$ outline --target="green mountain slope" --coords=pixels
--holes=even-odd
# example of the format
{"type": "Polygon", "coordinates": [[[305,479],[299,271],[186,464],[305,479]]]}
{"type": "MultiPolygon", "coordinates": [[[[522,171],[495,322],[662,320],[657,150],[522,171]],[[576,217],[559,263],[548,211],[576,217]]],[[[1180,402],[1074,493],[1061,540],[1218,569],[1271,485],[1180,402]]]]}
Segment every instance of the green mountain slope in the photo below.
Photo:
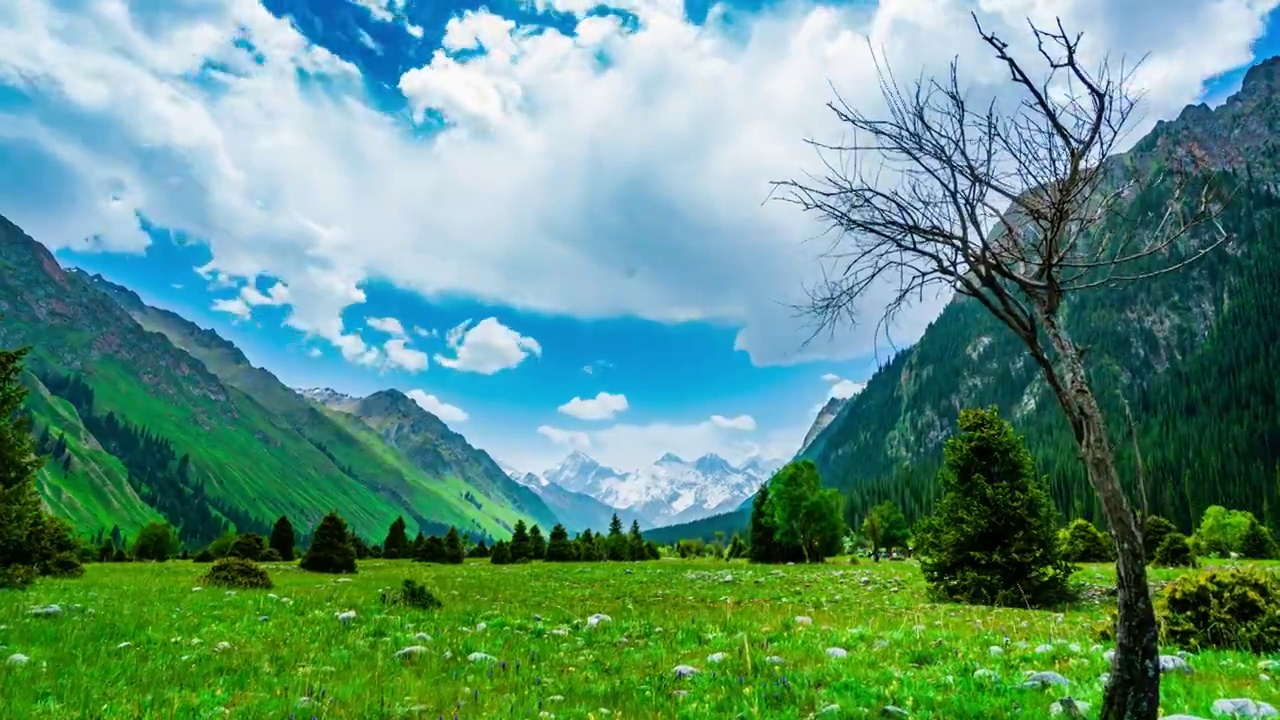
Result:
{"type": "MultiPolygon", "coordinates": [[[[224,521],[261,530],[279,514],[287,514],[301,527],[307,527],[330,509],[339,509],[359,533],[377,540],[398,514],[460,525],[463,529],[499,533],[504,524],[473,506],[442,501],[425,477],[409,478],[342,428],[299,398],[290,409],[286,396],[246,363],[233,361],[239,352],[206,336],[192,335],[188,347],[210,359],[208,364],[231,379],[224,381],[201,361],[176,346],[168,336],[180,337],[176,315],[150,333],[107,294],[90,285],[82,275],[64,272],[49,252],[5,219],[0,220],[0,346],[33,346],[29,368],[42,383],[72,405],[99,445],[119,460],[136,495],[184,529],[184,536],[196,543],[216,534],[224,521]]],[[[89,532],[106,513],[94,494],[118,485],[120,467],[72,463],[69,470],[45,468],[45,500],[89,532]]],[[[53,410],[39,411],[40,394],[34,392],[33,411],[51,419],[53,410]]],[[[125,514],[125,522],[140,521],[136,505],[125,514]]]]}
{"type": "MultiPolygon", "coordinates": [[[[1126,287],[1077,296],[1063,306],[1063,320],[1076,341],[1087,348],[1086,365],[1110,425],[1123,479],[1135,493],[1133,434],[1142,453],[1149,507],[1188,530],[1207,505],[1223,504],[1252,511],[1272,527],[1280,527],[1280,312],[1273,298],[1280,279],[1280,147],[1274,128],[1280,127],[1280,57],[1250,68],[1240,92],[1214,110],[1202,105],[1188,107],[1174,122],[1162,122],[1128,154],[1145,165],[1193,148],[1211,161],[1205,178],[1222,184],[1234,198],[1222,220],[1233,241],[1187,269],[1126,287]],[[1126,426],[1125,401],[1135,417],[1132,436],[1126,426]]],[[[929,510],[937,496],[942,443],[953,433],[960,408],[995,405],[1023,433],[1041,471],[1047,474],[1057,507],[1067,516],[1102,521],[1066,421],[1019,340],[974,300],[960,298],[950,304],[916,343],[888,360],[800,454],[817,462],[825,483],[841,490],[851,522],[880,500],[893,499],[912,520],[929,510]]],[[[654,531],[654,538],[708,537],[718,530],[731,532],[747,526],[749,509],[654,531]]],[[[1170,198],[1151,191],[1128,199],[1132,207],[1159,219],[1170,198]]],[[[1175,248],[1154,262],[1166,267],[1186,254],[1186,248],[1175,248]]]]}
{"type": "MultiPolygon", "coordinates": [[[[1151,508],[1187,528],[1208,504],[1223,504],[1246,509],[1280,527],[1280,326],[1273,295],[1280,282],[1280,204],[1275,195],[1280,169],[1280,147],[1273,129],[1280,126],[1280,58],[1252,67],[1240,92],[1220,108],[1188,107],[1175,122],[1161,124],[1129,154],[1143,163],[1160,163],[1173,154],[1194,147],[1212,162],[1211,178],[1234,196],[1221,222],[1233,237],[1231,243],[1184,270],[1120,288],[1076,296],[1063,309],[1063,319],[1076,341],[1088,348],[1086,362],[1118,447],[1120,468],[1133,488],[1134,453],[1125,422],[1124,402],[1131,404],[1151,508]]],[[[1041,470],[1048,475],[1057,506],[1069,516],[1101,520],[1066,422],[1016,337],[988,315],[976,301],[960,299],[952,303],[913,346],[888,362],[803,454],[818,463],[825,481],[846,493],[851,515],[888,496],[916,516],[935,501],[942,443],[953,430],[960,407],[996,405],[1025,436],[1041,470]]],[[[1132,206],[1157,220],[1170,199],[1152,191],[1128,199],[1132,206]]],[[[1175,263],[1188,249],[1175,247],[1159,264],[1175,263]]]]}
{"type": "Polygon", "coordinates": [[[384,391],[408,404],[423,427],[416,442],[406,446],[411,451],[418,447],[438,447],[448,458],[418,466],[363,425],[324,410],[284,384],[267,369],[254,367],[234,344],[172,312],[146,305],[134,292],[98,276],[72,272],[117,302],[145,329],[162,334],[176,346],[197,359],[227,385],[251,397],[323,453],[347,475],[406,509],[406,513],[426,533],[442,534],[447,524],[498,537],[508,534],[517,519],[545,523],[549,511],[537,497],[531,501],[500,483],[495,484],[483,461],[493,464],[487,454],[468,445],[463,437],[397,391],[384,391]]]}

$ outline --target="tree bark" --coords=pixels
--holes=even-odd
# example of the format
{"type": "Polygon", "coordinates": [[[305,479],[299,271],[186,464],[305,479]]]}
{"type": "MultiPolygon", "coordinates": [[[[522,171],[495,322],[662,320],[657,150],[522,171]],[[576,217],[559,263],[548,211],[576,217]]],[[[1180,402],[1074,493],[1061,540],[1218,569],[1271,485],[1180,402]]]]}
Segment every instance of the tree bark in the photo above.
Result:
{"type": "Polygon", "coordinates": [[[1099,498],[1117,548],[1116,566],[1118,599],[1116,649],[1109,682],[1103,700],[1101,720],[1156,720],[1159,708],[1159,666],[1158,630],[1147,580],[1142,537],[1136,518],[1120,484],[1103,414],[1088,383],[1080,350],[1072,342],[1053,314],[1041,312],[1041,321],[1060,361],[1065,384],[1051,382],[1073,429],[1089,479],[1099,498]]]}

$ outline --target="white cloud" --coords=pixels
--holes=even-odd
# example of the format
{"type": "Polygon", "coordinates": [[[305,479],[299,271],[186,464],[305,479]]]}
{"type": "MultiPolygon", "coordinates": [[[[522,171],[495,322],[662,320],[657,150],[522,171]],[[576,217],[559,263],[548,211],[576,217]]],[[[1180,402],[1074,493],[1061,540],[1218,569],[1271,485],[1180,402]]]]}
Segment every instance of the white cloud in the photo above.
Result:
{"type": "Polygon", "coordinates": [[[743,414],[732,418],[728,418],[720,415],[715,415],[711,416],[710,421],[718,427],[722,428],[748,432],[756,429],[756,422],[751,416],[743,414]]]}
{"type": "Polygon", "coordinates": [[[461,371],[490,375],[502,370],[515,368],[530,355],[540,356],[542,351],[540,344],[533,338],[524,336],[499,322],[496,318],[489,317],[469,328],[470,321],[465,322],[447,332],[447,342],[457,355],[452,358],[437,354],[434,359],[440,365],[461,371]]]}
{"type": "Polygon", "coordinates": [[[419,389],[412,389],[405,394],[415,401],[420,407],[436,416],[447,424],[452,423],[462,423],[468,421],[470,416],[464,410],[457,406],[451,405],[442,401],[436,396],[419,389]]]}
{"type": "Polygon", "coordinates": [[[537,428],[537,432],[549,439],[555,444],[570,447],[584,451],[592,445],[590,439],[586,432],[562,430],[551,426],[543,425],[537,428]]]}
{"type": "Polygon", "coordinates": [[[416,325],[413,329],[414,334],[424,338],[436,338],[439,334],[437,329],[425,329],[416,325]]]}
{"type": "Polygon", "coordinates": [[[583,420],[599,420],[610,419],[616,414],[629,408],[627,398],[621,394],[612,394],[602,391],[593,398],[585,400],[576,396],[566,403],[557,408],[559,412],[583,420]]]}
{"type": "Polygon", "coordinates": [[[829,398],[847,399],[861,392],[865,387],[866,383],[853,381],[832,373],[827,373],[822,376],[822,380],[830,385],[829,398]]]}
{"type": "Polygon", "coordinates": [[[407,346],[407,340],[403,338],[393,338],[385,343],[383,347],[388,365],[412,372],[424,371],[428,366],[428,354],[407,346]]]}
{"type": "MultiPolygon", "coordinates": [[[[136,214],[207,244],[212,257],[205,276],[234,278],[253,287],[259,278],[275,278],[289,291],[286,325],[335,345],[352,362],[376,362],[382,353],[342,324],[343,311],[366,300],[360,285],[372,276],[429,297],[451,295],[538,312],[589,318],[632,316],[660,321],[709,320],[741,327],[734,344],[760,364],[863,354],[875,343],[868,331],[848,332],[797,351],[807,334],[786,306],[817,273],[812,223],[784,203],[762,203],[771,181],[796,176],[816,163],[804,137],[839,141],[840,130],[825,107],[834,85],[849,102],[873,112],[881,105],[866,41],[885,52],[901,79],[939,71],[959,53],[975,105],[1009,94],[1012,85],[981,46],[966,13],[976,6],[987,26],[1008,36],[1017,52],[1035,52],[1023,19],[1028,14],[1084,31],[1087,62],[1104,52],[1150,57],[1138,80],[1147,87],[1146,125],[1198,98],[1205,80],[1247,62],[1276,0],[894,0],[837,7],[785,3],[775,10],[692,26],[678,0],[618,0],[640,19],[634,34],[609,21],[583,17],[576,38],[551,30],[533,34],[483,10],[453,21],[452,43],[481,42],[490,52],[460,59],[443,52],[398,80],[413,110],[441,109],[451,122],[433,142],[425,142],[368,102],[359,72],[250,0],[181,0],[127,5],[117,1],[11,0],[0,4],[0,85],[18,88],[0,115],[0,211],[51,246],[139,252],[148,244],[136,214]],[[237,37],[252,42],[263,61],[233,43],[237,37]]],[[[893,331],[898,343],[915,339],[942,303],[934,298],[893,331]]],[[[380,19],[402,21],[399,0],[358,0],[380,19]]],[[[535,0],[581,16],[593,2],[535,0]]],[[[858,307],[873,317],[888,296],[880,287],[858,307]]],[[[252,301],[223,303],[247,315],[252,301]]]]}
{"type": "MultiPolygon", "coordinates": [[[[736,464],[754,455],[772,458],[790,458],[797,450],[807,428],[789,428],[766,433],[745,434],[755,430],[755,422],[748,416],[740,416],[727,423],[723,416],[713,416],[704,421],[693,423],[616,424],[606,428],[584,432],[564,430],[548,426],[538,427],[538,432],[560,447],[568,447],[585,451],[602,463],[623,471],[634,469],[654,462],[664,453],[671,452],[689,461],[709,453],[715,453],[736,464]]],[[[549,467],[556,458],[564,456],[562,452],[548,455],[523,454],[525,467],[549,467]]]]}
{"type": "Polygon", "coordinates": [[[212,304],[212,309],[216,311],[223,312],[233,315],[240,319],[247,319],[251,313],[251,306],[240,297],[226,299],[216,299],[212,304]]]}
{"type": "Polygon", "coordinates": [[[403,326],[399,320],[395,318],[389,317],[382,318],[378,317],[368,317],[365,322],[368,326],[384,333],[398,337],[402,337],[406,334],[403,326]]]}

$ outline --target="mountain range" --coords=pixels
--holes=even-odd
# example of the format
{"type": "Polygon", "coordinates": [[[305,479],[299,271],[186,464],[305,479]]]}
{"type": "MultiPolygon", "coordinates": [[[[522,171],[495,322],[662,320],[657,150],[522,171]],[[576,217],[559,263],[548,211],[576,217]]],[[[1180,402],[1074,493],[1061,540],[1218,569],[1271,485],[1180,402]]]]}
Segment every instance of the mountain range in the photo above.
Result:
{"type": "Polygon", "coordinates": [[[651,465],[628,471],[620,471],[602,464],[581,451],[575,451],[558,465],[539,474],[512,472],[519,481],[536,490],[562,516],[582,511],[584,521],[602,507],[611,515],[615,510],[624,521],[638,520],[642,528],[657,527],[699,519],[731,509],[753,495],[759,488],[785,461],[751,457],[740,466],[735,466],[716,454],[707,454],[690,462],[670,453],[665,454],[651,465]],[[569,510],[570,502],[578,504],[579,509],[569,510]],[[577,499],[589,498],[594,504],[577,499]]]}
{"type": "MultiPolygon", "coordinates": [[[[1207,164],[1192,181],[1215,184],[1227,200],[1219,220],[1231,241],[1186,267],[1136,282],[1068,296],[1060,316],[1077,343],[1085,347],[1091,382],[1109,421],[1122,480],[1137,498],[1137,446],[1147,494],[1140,502],[1188,531],[1207,505],[1218,504],[1249,510],[1274,528],[1280,526],[1280,309],[1273,298],[1280,281],[1280,120],[1280,57],[1250,67],[1239,91],[1217,107],[1193,104],[1172,121],[1161,121],[1126,154],[1111,159],[1118,178],[1194,155],[1207,164]]],[[[1040,471],[1046,475],[1057,507],[1066,516],[1101,520],[1069,427],[1021,341],[974,300],[957,296],[912,346],[889,358],[827,424],[807,439],[801,455],[817,463],[825,484],[841,490],[850,520],[856,522],[866,508],[884,499],[894,500],[911,519],[926,513],[938,496],[943,442],[954,432],[960,408],[993,405],[1023,434],[1040,471]]],[[[1109,231],[1120,235],[1145,233],[1175,200],[1166,185],[1129,195],[1109,231]]],[[[747,507],[733,512],[655,531],[651,536],[660,542],[743,530],[748,520],[747,507]]],[[[1131,275],[1177,264],[1195,253],[1194,236],[1172,246],[1131,275]]]]}

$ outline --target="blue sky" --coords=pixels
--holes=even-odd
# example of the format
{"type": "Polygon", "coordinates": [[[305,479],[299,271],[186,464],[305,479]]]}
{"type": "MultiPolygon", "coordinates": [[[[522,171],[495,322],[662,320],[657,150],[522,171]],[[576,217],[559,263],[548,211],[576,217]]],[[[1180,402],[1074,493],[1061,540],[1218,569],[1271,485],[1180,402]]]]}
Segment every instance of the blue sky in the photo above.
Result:
{"type": "MultiPolygon", "coordinates": [[[[868,108],[877,102],[866,38],[900,69],[934,72],[959,53],[976,91],[998,99],[1007,89],[965,22],[970,2],[839,4],[620,0],[611,8],[577,0],[479,3],[429,0],[153,0],[85,5],[77,0],[15,0],[0,10],[0,210],[72,264],[103,275],[226,336],[292,386],[327,386],[358,395],[389,386],[405,390],[495,457],[527,470],[542,470],[576,447],[626,470],[665,453],[787,456],[795,451],[818,406],[833,394],[849,395],[892,349],[867,323],[801,348],[808,331],[788,308],[820,273],[815,225],[782,203],[765,202],[770,183],[815,167],[803,138],[840,134],[824,109],[832,84],[868,108]]],[[[1280,53],[1274,1],[1095,1],[1056,8],[1102,50],[1150,57],[1137,79],[1148,91],[1147,123],[1174,115],[1188,101],[1221,102],[1255,58],[1280,53]]],[[[986,3],[983,22],[1023,41],[1023,13],[1054,11],[1053,3],[986,3]]],[[[900,321],[891,339],[911,343],[946,300],[930,297],[900,321]]],[[[874,319],[888,289],[882,287],[858,308],[874,319]]]]}

